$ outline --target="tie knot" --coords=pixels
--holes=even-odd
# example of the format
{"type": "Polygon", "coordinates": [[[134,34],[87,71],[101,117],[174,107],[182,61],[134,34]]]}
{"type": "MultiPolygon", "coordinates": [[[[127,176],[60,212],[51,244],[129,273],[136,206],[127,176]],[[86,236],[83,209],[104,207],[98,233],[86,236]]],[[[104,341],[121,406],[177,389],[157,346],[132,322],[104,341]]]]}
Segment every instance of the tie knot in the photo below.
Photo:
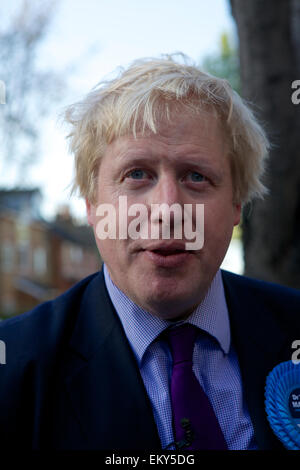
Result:
{"type": "Polygon", "coordinates": [[[183,362],[192,362],[194,345],[198,329],[194,325],[187,323],[184,324],[166,331],[167,336],[171,349],[173,360],[173,365],[183,362]]]}

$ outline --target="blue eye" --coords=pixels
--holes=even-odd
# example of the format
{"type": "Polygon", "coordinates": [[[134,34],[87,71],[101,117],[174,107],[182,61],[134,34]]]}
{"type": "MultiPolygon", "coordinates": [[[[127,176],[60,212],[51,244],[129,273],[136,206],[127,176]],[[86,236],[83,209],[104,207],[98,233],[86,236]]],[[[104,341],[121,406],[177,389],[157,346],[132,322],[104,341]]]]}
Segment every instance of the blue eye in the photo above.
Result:
{"type": "Polygon", "coordinates": [[[201,182],[205,180],[206,178],[201,174],[197,172],[191,172],[191,180],[194,182],[201,182]]]}
{"type": "Polygon", "coordinates": [[[132,171],[128,174],[128,178],[129,177],[133,179],[142,179],[144,176],[144,171],[139,169],[136,169],[132,171]]]}

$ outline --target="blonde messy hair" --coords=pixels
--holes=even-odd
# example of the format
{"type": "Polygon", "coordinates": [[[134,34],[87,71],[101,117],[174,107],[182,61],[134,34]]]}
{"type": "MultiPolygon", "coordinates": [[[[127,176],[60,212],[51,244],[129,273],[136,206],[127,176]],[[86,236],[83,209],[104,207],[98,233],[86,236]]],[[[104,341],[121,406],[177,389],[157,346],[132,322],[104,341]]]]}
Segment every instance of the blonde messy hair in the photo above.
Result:
{"type": "Polygon", "coordinates": [[[108,144],[118,137],[147,130],[156,133],[156,124],[162,119],[170,119],[170,110],[186,108],[198,112],[209,109],[219,116],[229,145],[229,153],[233,182],[234,198],[237,203],[245,203],[256,197],[262,197],[267,190],[261,181],[269,144],[266,135],[249,108],[241,98],[224,79],[217,78],[201,71],[183,55],[183,63],[176,62],[173,55],[160,58],[148,58],[135,61],[126,71],[122,69],[118,77],[109,81],[104,81],[91,91],[84,100],[66,108],[65,119],[71,125],[70,140],[70,149],[75,157],[75,176],[72,191],[79,189],[80,195],[91,202],[95,202],[97,178],[100,162],[108,144]]]}

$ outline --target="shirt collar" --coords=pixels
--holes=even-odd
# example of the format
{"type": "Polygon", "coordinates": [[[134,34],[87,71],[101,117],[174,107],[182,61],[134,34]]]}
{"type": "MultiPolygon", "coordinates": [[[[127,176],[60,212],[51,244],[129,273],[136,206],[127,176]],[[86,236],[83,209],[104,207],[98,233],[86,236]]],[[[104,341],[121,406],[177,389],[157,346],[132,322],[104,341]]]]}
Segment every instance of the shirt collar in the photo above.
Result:
{"type": "MultiPolygon", "coordinates": [[[[138,306],[117,287],[111,279],[109,273],[105,264],[103,266],[105,283],[112,302],[119,317],[137,360],[140,366],[144,354],[149,345],[155,340],[162,331],[174,323],[155,316],[138,306]]],[[[204,299],[189,317],[187,322],[191,323],[205,331],[216,339],[225,354],[229,352],[231,338],[228,311],[225,296],[221,272],[219,269],[204,299]]]]}

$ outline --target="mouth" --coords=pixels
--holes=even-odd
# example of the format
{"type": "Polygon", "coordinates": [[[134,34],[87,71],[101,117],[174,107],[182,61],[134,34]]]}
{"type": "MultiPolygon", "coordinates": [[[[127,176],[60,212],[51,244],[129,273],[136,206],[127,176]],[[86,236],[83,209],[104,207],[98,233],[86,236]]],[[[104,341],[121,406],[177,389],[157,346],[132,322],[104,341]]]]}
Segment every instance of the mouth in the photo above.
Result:
{"type": "Polygon", "coordinates": [[[157,246],[149,247],[142,249],[142,253],[144,253],[147,259],[157,267],[172,268],[180,267],[184,265],[188,260],[192,258],[192,251],[189,251],[184,248],[184,245],[172,245],[170,246],[157,246]]]}
{"type": "Polygon", "coordinates": [[[161,248],[157,248],[159,249],[149,250],[149,251],[162,256],[171,256],[180,254],[185,253],[188,251],[184,249],[161,248]]]}
{"type": "Polygon", "coordinates": [[[173,241],[166,242],[168,241],[162,242],[163,241],[152,242],[148,244],[141,248],[144,250],[155,252],[165,255],[186,252],[185,243],[181,241],[171,240],[173,241]]]}

